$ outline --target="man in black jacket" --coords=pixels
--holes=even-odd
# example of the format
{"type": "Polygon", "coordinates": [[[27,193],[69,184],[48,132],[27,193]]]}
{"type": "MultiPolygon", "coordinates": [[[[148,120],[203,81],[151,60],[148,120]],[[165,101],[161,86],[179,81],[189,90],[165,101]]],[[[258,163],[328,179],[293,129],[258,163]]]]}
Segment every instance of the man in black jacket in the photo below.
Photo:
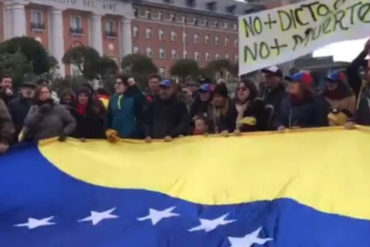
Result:
{"type": "Polygon", "coordinates": [[[172,140],[172,139],[181,135],[186,135],[189,127],[189,122],[188,111],[186,106],[183,102],[176,98],[175,91],[175,84],[172,80],[166,79],[160,83],[159,97],[155,98],[153,102],[149,104],[145,112],[145,134],[147,142],[151,142],[151,139],[163,139],[167,142],[172,140]]]}
{"type": "Polygon", "coordinates": [[[15,137],[17,137],[21,130],[23,126],[24,122],[25,119],[29,110],[34,103],[33,99],[35,94],[36,85],[32,83],[26,82],[21,87],[20,91],[20,95],[16,98],[10,101],[8,105],[8,108],[14,124],[15,126],[15,137]]]}
{"type": "Polygon", "coordinates": [[[283,74],[281,70],[276,66],[271,66],[273,67],[266,68],[261,71],[263,73],[266,78],[266,87],[262,88],[260,93],[260,97],[265,100],[266,105],[272,105],[274,108],[274,110],[277,114],[280,109],[282,100],[287,96],[287,94],[285,86],[283,82],[283,74]]]}

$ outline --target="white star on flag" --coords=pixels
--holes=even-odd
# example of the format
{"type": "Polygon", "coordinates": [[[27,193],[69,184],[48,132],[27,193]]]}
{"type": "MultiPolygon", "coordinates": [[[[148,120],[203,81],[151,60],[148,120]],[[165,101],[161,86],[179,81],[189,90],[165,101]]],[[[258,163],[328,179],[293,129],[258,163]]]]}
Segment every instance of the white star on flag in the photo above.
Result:
{"type": "Polygon", "coordinates": [[[179,216],[179,214],[171,212],[177,207],[171,207],[161,211],[150,208],[149,211],[149,215],[139,218],[136,219],[139,221],[151,220],[153,226],[160,222],[162,219],[174,217],[179,216]]]}
{"type": "Polygon", "coordinates": [[[91,221],[94,226],[98,224],[102,221],[108,219],[114,219],[120,217],[116,215],[113,215],[112,212],[117,208],[113,208],[106,211],[102,212],[91,211],[91,215],[83,219],[77,221],[80,222],[84,222],[91,221]]]}
{"type": "Polygon", "coordinates": [[[223,215],[218,218],[212,220],[206,219],[199,219],[200,221],[200,225],[192,228],[188,230],[189,232],[200,231],[210,232],[214,230],[218,227],[220,226],[227,225],[236,221],[237,220],[226,220],[229,214],[228,213],[224,215],[223,215]]]}
{"type": "Polygon", "coordinates": [[[44,226],[54,225],[57,224],[53,222],[49,222],[55,217],[53,216],[50,217],[41,219],[29,218],[28,217],[28,222],[14,225],[16,227],[28,227],[28,229],[33,229],[44,226]]]}
{"type": "Polygon", "coordinates": [[[254,244],[263,245],[268,242],[274,240],[271,238],[267,238],[263,239],[258,237],[258,236],[262,229],[262,226],[255,231],[249,234],[248,234],[241,238],[229,237],[228,239],[231,245],[230,247],[252,247],[254,244]]]}

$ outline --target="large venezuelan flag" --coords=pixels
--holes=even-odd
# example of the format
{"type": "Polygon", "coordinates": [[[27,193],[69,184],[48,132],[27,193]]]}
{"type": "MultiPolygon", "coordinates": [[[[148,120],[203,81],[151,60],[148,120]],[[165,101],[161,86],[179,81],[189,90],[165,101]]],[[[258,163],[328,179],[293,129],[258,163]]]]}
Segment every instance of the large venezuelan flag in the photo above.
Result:
{"type": "Polygon", "coordinates": [[[171,143],[156,142],[151,144],[129,141],[112,144],[102,141],[91,141],[84,143],[73,139],[63,143],[52,141],[35,146],[18,147],[9,154],[0,158],[0,247],[203,247],[207,246],[236,247],[262,246],[267,247],[327,247],[370,246],[370,129],[362,128],[351,131],[340,129],[323,129],[296,131],[284,134],[262,133],[251,134],[240,137],[192,137],[175,140],[171,143]]]}

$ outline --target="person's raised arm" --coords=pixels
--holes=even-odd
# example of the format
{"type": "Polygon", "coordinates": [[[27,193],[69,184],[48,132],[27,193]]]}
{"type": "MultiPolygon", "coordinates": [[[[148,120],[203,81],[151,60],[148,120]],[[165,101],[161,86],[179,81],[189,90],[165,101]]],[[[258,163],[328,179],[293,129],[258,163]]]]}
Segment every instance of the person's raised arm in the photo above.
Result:
{"type": "Polygon", "coordinates": [[[347,68],[347,70],[348,82],[357,97],[358,97],[362,84],[362,79],[359,71],[362,66],[366,66],[366,59],[365,61],[366,56],[370,54],[370,38],[365,45],[364,49],[353,61],[347,68]]]}

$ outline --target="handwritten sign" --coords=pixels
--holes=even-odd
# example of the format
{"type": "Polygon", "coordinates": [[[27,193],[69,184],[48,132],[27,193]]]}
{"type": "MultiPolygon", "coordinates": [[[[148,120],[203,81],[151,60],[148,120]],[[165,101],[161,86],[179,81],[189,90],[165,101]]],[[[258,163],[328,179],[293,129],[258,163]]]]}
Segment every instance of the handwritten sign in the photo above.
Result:
{"type": "Polygon", "coordinates": [[[344,40],[363,38],[370,35],[370,0],[336,0],[314,1],[310,0],[303,2],[244,16],[239,16],[239,71],[240,75],[248,73],[269,66],[289,61],[307,54],[318,48],[333,42],[344,40]]]}

